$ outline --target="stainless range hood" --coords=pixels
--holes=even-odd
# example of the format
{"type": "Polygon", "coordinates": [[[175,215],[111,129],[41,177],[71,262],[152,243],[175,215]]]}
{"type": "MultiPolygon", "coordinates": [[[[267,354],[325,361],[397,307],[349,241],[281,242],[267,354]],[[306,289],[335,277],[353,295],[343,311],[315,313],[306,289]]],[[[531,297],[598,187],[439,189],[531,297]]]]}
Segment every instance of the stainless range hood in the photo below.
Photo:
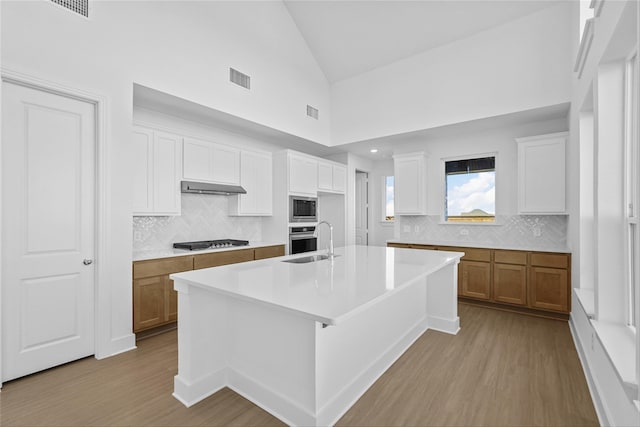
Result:
{"type": "Polygon", "coordinates": [[[218,184],[186,181],[181,181],[181,193],[188,193],[205,194],[216,195],[223,195],[246,194],[246,190],[242,186],[232,185],[218,184]]]}

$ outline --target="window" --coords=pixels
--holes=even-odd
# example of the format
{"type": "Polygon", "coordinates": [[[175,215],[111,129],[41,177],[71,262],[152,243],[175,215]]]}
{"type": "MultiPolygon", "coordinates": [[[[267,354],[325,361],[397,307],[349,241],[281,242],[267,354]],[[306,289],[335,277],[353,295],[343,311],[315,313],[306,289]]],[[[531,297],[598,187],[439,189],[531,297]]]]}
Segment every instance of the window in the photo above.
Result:
{"type": "Polygon", "coordinates": [[[626,304],[626,322],[631,328],[636,329],[636,311],[635,300],[640,284],[640,263],[638,259],[640,251],[640,224],[638,212],[638,204],[640,200],[640,190],[638,169],[640,165],[640,157],[638,123],[638,117],[640,113],[638,105],[638,56],[636,52],[627,62],[626,67],[625,90],[625,147],[626,151],[625,180],[625,196],[627,237],[625,262],[626,266],[626,288],[625,292],[626,304]]]}
{"type": "Polygon", "coordinates": [[[383,176],[383,183],[382,187],[383,191],[382,199],[383,201],[382,221],[394,221],[394,176],[383,176]]]}
{"type": "Polygon", "coordinates": [[[445,213],[444,218],[446,222],[495,222],[495,156],[479,158],[445,161],[445,213]]]}

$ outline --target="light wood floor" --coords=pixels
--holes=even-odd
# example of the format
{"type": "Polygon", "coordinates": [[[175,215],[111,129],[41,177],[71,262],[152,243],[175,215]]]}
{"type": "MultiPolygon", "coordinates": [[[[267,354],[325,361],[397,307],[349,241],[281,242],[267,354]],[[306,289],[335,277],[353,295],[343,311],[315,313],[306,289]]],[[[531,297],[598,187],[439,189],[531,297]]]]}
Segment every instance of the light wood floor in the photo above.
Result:
{"type": "MultiPolygon", "coordinates": [[[[586,426],[597,425],[597,419],[567,323],[460,304],[461,330],[456,337],[429,330],[386,372],[337,423],[342,426],[586,426]]],[[[174,331],[138,342],[137,350],[100,361],[89,358],[4,384],[0,397],[0,426],[264,426],[283,425],[280,421],[227,388],[188,409],[171,396],[177,365],[176,333],[174,331]]]]}

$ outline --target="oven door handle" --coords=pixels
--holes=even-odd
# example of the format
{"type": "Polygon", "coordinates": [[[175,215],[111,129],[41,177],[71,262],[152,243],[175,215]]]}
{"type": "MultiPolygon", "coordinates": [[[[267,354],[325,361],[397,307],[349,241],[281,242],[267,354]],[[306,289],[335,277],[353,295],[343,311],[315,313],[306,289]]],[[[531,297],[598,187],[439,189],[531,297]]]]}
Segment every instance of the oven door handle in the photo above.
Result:
{"type": "Polygon", "coordinates": [[[308,233],[310,234],[296,234],[290,235],[290,240],[299,240],[304,239],[315,238],[313,235],[313,233],[308,233]]]}

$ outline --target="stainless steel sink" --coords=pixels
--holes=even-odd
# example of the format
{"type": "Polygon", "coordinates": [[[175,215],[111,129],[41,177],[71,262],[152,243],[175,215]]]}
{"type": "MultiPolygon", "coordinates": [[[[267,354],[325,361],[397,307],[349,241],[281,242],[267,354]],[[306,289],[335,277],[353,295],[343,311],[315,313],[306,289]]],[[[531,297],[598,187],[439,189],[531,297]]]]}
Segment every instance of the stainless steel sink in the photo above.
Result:
{"type": "MultiPolygon", "coordinates": [[[[328,255],[310,255],[312,256],[307,256],[296,258],[284,260],[281,262],[296,263],[307,263],[330,259],[328,255]]],[[[338,255],[334,255],[334,257],[340,256],[338,255]]]]}

